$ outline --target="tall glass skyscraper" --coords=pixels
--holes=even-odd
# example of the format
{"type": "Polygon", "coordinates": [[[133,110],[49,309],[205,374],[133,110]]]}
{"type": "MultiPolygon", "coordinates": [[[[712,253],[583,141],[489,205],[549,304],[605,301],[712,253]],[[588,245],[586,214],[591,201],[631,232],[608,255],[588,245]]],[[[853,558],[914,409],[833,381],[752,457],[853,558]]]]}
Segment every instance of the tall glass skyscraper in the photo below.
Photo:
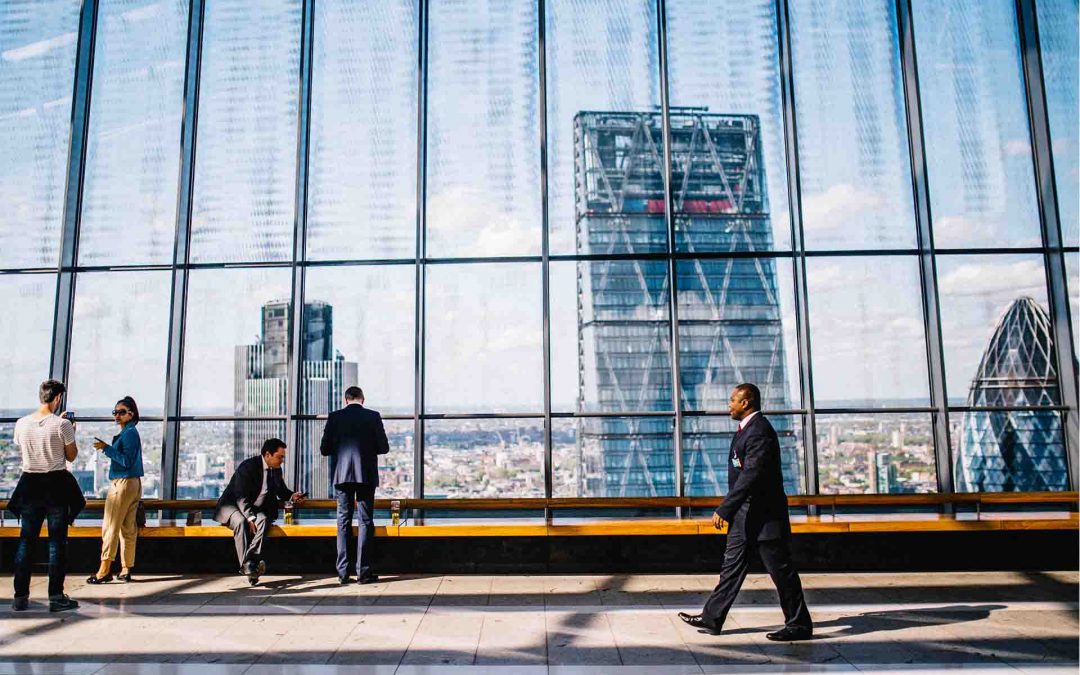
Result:
{"type": "MultiPolygon", "coordinates": [[[[262,337],[257,343],[237,346],[235,352],[235,416],[240,417],[283,416],[288,414],[288,370],[290,307],[288,301],[267,302],[262,309],[262,337]]],[[[358,366],[333,349],[333,307],[323,302],[305,303],[302,336],[302,400],[306,414],[324,415],[342,404],[345,388],[357,382],[358,366]]],[[[316,425],[301,425],[296,447],[289,449],[297,458],[296,488],[317,499],[332,496],[327,463],[319,454],[320,430],[316,425]]],[[[235,464],[259,453],[263,441],[280,433],[278,420],[239,420],[234,423],[234,460],[235,464]]]]}
{"type": "MultiPolygon", "coordinates": [[[[960,491],[1040,491],[1068,489],[1068,476],[1060,415],[1056,410],[1016,410],[1003,411],[973,410],[964,414],[961,447],[954,469],[960,491]]],[[[1061,405],[1055,364],[1055,346],[1049,316],[1033,298],[1023,297],[1015,300],[1001,318],[972,382],[967,404],[972,407],[1024,407],[1061,405]]]]}
{"type": "MultiPolygon", "coordinates": [[[[767,258],[729,258],[680,261],[678,268],[681,385],[684,409],[725,410],[732,385],[748,381],[761,386],[763,398],[788,408],[787,379],[775,262],[767,258]]],[[[578,278],[579,407],[594,399],[602,412],[630,413],[669,410],[673,407],[668,318],[670,289],[666,264],[643,259],[582,262],[578,278]]],[[[676,248],[685,251],[753,252],[771,250],[772,242],[759,121],[756,116],[711,114],[702,109],[683,109],[671,115],[676,248]]],[[[668,246],[663,173],[662,121],[660,113],[582,112],[575,117],[576,234],[578,251],[600,253],[666,254],[668,246]]],[[[673,495],[675,482],[673,445],[667,418],[633,417],[582,422],[578,445],[598,444],[602,469],[584,472],[586,493],[613,496],[673,495]]],[[[685,439],[686,494],[714,494],[726,486],[727,457],[733,430],[724,418],[691,417],[685,439]]],[[[786,488],[797,493],[799,467],[794,436],[786,418],[775,422],[781,437],[786,488]]]]}

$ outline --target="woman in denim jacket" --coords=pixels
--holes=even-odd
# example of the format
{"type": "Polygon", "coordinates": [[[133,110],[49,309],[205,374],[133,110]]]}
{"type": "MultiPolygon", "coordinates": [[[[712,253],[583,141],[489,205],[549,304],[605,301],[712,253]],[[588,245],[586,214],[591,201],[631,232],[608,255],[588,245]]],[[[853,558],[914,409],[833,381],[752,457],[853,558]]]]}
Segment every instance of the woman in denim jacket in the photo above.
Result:
{"type": "Polygon", "coordinates": [[[122,557],[122,568],[117,580],[129,583],[134,562],[137,533],[136,512],[142,493],[141,478],[144,474],[141,440],[137,427],[139,419],[138,407],[132,397],[126,396],[114,405],[112,415],[121,428],[110,445],[96,438],[93,446],[102,452],[111,460],[109,472],[110,485],[104,512],[101,562],[97,573],[86,579],[89,584],[99,584],[113,580],[111,569],[119,545],[122,557]]]}

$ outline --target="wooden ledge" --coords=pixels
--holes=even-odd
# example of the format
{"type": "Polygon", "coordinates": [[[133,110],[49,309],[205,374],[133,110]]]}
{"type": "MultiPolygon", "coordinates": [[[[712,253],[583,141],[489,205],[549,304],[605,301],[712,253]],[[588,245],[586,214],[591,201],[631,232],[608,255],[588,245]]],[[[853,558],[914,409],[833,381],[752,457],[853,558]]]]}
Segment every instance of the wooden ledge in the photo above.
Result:
{"type": "MultiPolygon", "coordinates": [[[[621,519],[572,522],[545,521],[534,519],[490,521],[478,520],[443,521],[431,519],[423,524],[405,522],[400,525],[376,525],[376,537],[503,537],[720,535],[726,533],[726,528],[717,531],[708,519],[621,519]]],[[[793,534],[833,534],[862,533],[1012,531],[1080,530],[1080,513],[1056,513],[963,514],[956,516],[932,514],[882,514],[874,516],[797,516],[792,518],[793,534]]],[[[224,538],[232,536],[230,529],[211,523],[193,526],[164,524],[141,527],[139,536],[145,538],[224,538]]],[[[276,538],[335,538],[336,526],[332,524],[272,525],[268,536],[276,538]]],[[[69,538],[101,538],[101,526],[74,526],[69,529],[69,538]]],[[[0,527],[0,538],[18,538],[21,529],[15,524],[0,527]]],[[[43,527],[41,537],[48,535],[43,527]]]]}

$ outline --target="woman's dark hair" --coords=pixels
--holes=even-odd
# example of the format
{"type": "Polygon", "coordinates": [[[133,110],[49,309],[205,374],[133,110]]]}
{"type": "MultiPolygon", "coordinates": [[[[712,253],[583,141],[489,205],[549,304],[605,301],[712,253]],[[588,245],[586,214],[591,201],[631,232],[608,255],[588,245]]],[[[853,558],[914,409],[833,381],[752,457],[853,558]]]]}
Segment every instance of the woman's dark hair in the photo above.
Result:
{"type": "Polygon", "coordinates": [[[117,406],[121,404],[131,411],[132,415],[131,423],[137,423],[140,421],[140,417],[138,407],[134,399],[130,396],[126,396],[116,402],[117,406]]]}

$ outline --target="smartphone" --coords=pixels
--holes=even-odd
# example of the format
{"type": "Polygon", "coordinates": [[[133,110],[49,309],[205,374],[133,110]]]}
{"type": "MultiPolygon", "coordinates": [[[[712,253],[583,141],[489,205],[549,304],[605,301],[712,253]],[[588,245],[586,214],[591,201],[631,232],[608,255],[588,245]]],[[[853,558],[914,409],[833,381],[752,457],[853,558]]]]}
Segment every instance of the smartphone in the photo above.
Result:
{"type": "Polygon", "coordinates": [[[73,411],[65,411],[62,416],[66,418],[70,421],[74,421],[76,416],[75,412],[73,411]]]}
{"type": "Polygon", "coordinates": [[[105,444],[107,444],[105,441],[95,436],[94,435],[93,439],[98,442],[105,444]]]}

